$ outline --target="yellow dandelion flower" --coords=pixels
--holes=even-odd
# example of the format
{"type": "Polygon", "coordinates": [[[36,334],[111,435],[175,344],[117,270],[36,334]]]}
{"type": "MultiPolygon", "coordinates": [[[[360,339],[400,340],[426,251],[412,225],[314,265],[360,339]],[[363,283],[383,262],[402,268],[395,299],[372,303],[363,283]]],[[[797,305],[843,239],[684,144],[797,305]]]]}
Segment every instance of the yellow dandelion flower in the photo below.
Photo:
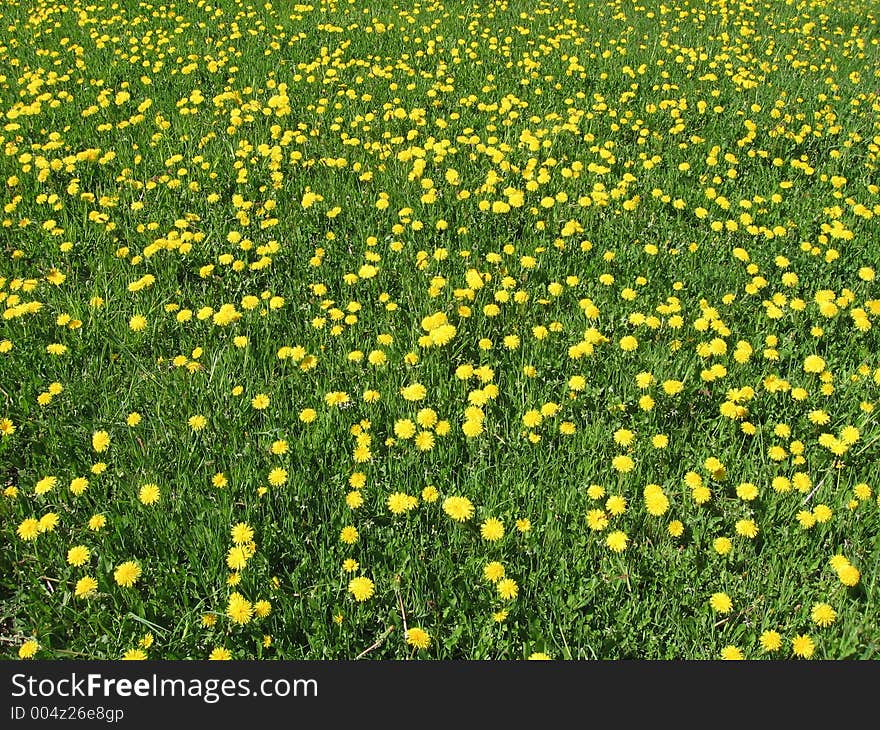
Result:
{"type": "Polygon", "coordinates": [[[53,476],[46,476],[35,483],[35,494],[40,495],[44,494],[52,490],[57,483],[57,477],[53,476]]]}
{"type": "Polygon", "coordinates": [[[674,520],[669,523],[667,530],[671,537],[676,538],[680,537],[684,532],[684,524],[678,520],[674,520]]]}
{"type": "Polygon", "coordinates": [[[816,518],[814,514],[807,510],[801,510],[796,514],[796,518],[801,527],[806,530],[812,528],[816,523],[816,518]]]}
{"type": "Polygon", "coordinates": [[[720,651],[720,658],[723,660],[743,660],[744,656],[741,650],[734,645],[727,645],[720,651]]]}
{"type": "Polygon", "coordinates": [[[838,572],[837,570],[839,579],[844,586],[853,587],[859,583],[860,579],[860,572],[856,567],[851,564],[843,565],[838,572]]]}
{"type": "Polygon", "coordinates": [[[622,531],[618,530],[608,534],[605,540],[606,546],[615,553],[623,552],[628,547],[629,537],[622,531]]]}
{"type": "Polygon", "coordinates": [[[601,509],[592,509],[587,512],[587,523],[590,530],[595,531],[602,531],[609,525],[608,517],[605,511],[601,509]]]}
{"type": "Polygon", "coordinates": [[[837,617],[837,613],[831,605],[823,602],[813,604],[811,611],[811,620],[818,626],[823,628],[829,626],[834,623],[837,617]]]}
{"type": "Polygon", "coordinates": [[[48,512],[41,517],[38,522],[38,528],[40,532],[50,532],[54,530],[60,520],[56,512],[48,512]]]}
{"type": "Polygon", "coordinates": [[[371,579],[363,576],[352,578],[348,585],[348,590],[359,603],[367,600],[374,595],[375,589],[375,584],[371,579]]]}
{"type": "Polygon", "coordinates": [[[627,500],[621,495],[610,495],[604,504],[606,508],[612,515],[617,516],[624,514],[627,508],[627,500]]]}
{"type": "Polygon", "coordinates": [[[29,639],[20,646],[18,650],[18,656],[22,659],[32,659],[40,648],[39,643],[34,639],[29,639]]]}
{"type": "Polygon", "coordinates": [[[83,545],[78,545],[70,549],[67,554],[67,560],[68,564],[79,567],[85,564],[90,558],[91,554],[89,548],[83,545]]]}
{"type": "Polygon", "coordinates": [[[235,623],[241,625],[247,624],[251,619],[253,615],[253,605],[238,592],[233,592],[228,599],[226,610],[226,615],[235,623]]]}
{"type": "Polygon", "coordinates": [[[712,594],[709,600],[709,604],[713,610],[719,613],[729,613],[732,608],[732,602],[729,596],[723,592],[717,592],[712,594]]]}
{"type": "Polygon", "coordinates": [[[824,359],[817,355],[808,355],[803,362],[803,368],[804,372],[817,374],[823,372],[826,367],[826,363],[824,359]]]}
{"type": "Polygon", "coordinates": [[[134,561],[126,561],[119,565],[114,572],[114,579],[119,586],[126,587],[131,587],[137,582],[141,575],[142,570],[139,564],[134,561]]]}
{"type": "Polygon", "coordinates": [[[505,569],[502,563],[496,561],[492,561],[484,566],[483,573],[485,579],[491,582],[495,583],[503,578],[505,574],[505,569]]]}
{"type": "Polygon", "coordinates": [[[631,335],[626,335],[620,339],[619,344],[620,349],[626,352],[631,352],[637,349],[639,345],[637,338],[631,335]]]}
{"type": "Polygon", "coordinates": [[[246,567],[249,555],[242,545],[237,545],[230,548],[227,553],[226,563],[230,570],[237,571],[241,570],[246,567]]]}
{"type": "Polygon", "coordinates": [[[359,567],[359,562],[351,558],[349,558],[343,561],[342,568],[345,572],[350,573],[356,572],[359,567]]]}
{"type": "Polygon", "coordinates": [[[496,518],[487,518],[481,525],[480,530],[481,536],[486,540],[492,542],[500,540],[505,535],[505,530],[502,521],[496,518]]]}
{"type": "Polygon", "coordinates": [[[269,484],[273,486],[280,486],[286,483],[288,477],[288,473],[284,468],[276,467],[269,472],[268,479],[269,484]]]}
{"type": "Polygon", "coordinates": [[[412,646],[419,649],[427,649],[430,643],[430,637],[427,631],[419,627],[411,627],[406,631],[405,638],[407,643],[412,646]]]}
{"type": "Polygon", "coordinates": [[[238,522],[231,529],[231,536],[234,543],[239,545],[251,542],[254,536],[254,531],[246,522],[238,522]]]}
{"type": "Polygon", "coordinates": [[[462,425],[462,430],[466,437],[473,438],[483,433],[484,429],[482,421],[477,419],[466,419],[462,425]]]}
{"type": "Polygon", "coordinates": [[[258,393],[253,397],[251,401],[251,405],[254,409],[259,410],[264,410],[269,406],[270,402],[270,397],[263,393],[258,393]]]}
{"type": "Polygon", "coordinates": [[[627,447],[633,443],[635,439],[635,433],[629,429],[622,428],[617,430],[613,433],[613,439],[616,444],[620,446],[627,447]]]}
{"type": "Polygon", "coordinates": [[[312,408],[303,408],[299,413],[298,417],[300,421],[307,424],[312,423],[316,419],[317,415],[317,411],[312,408]]]}
{"type": "Polygon", "coordinates": [[[652,437],[651,442],[653,447],[657,449],[663,449],[667,447],[669,443],[669,439],[667,435],[663,434],[657,434],[652,437]]]}
{"type": "Polygon", "coordinates": [[[782,645],[782,637],[776,630],[766,630],[759,636],[759,641],[764,652],[774,652],[779,650],[782,645]]]}
{"type": "Polygon", "coordinates": [[[505,600],[512,600],[517,597],[519,590],[518,584],[512,578],[503,578],[496,583],[496,587],[499,597],[505,600]]]}
{"type": "Polygon", "coordinates": [[[738,485],[736,489],[736,493],[739,498],[745,501],[752,501],[758,497],[758,489],[752,482],[743,482],[738,485]]]}
{"type": "Polygon", "coordinates": [[[98,582],[93,576],[85,576],[79,579],[75,585],[74,594],[76,598],[87,598],[95,594],[98,587],[98,582]]]}
{"type": "Polygon", "coordinates": [[[400,439],[405,440],[411,438],[416,432],[416,425],[409,419],[398,419],[394,424],[393,429],[395,436],[400,439]]]}
{"type": "Polygon", "coordinates": [[[25,541],[30,541],[35,539],[40,532],[38,519],[32,518],[27,518],[18,525],[17,532],[19,538],[25,541]]]}
{"type": "Polygon", "coordinates": [[[139,491],[138,497],[141,503],[145,505],[151,505],[157,503],[160,498],[160,490],[159,486],[153,483],[149,483],[142,486],[139,491]]]}
{"type": "Polygon", "coordinates": [[[468,498],[461,496],[450,496],[445,499],[442,506],[445,513],[454,520],[461,522],[465,522],[473,516],[474,510],[473,504],[468,498]]]}
{"type": "Polygon", "coordinates": [[[801,658],[808,659],[813,656],[815,649],[815,643],[809,635],[803,634],[799,634],[792,639],[792,649],[795,656],[801,658]]]}
{"type": "Polygon", "coordinates": [[[415,382],[407,386],[401,388],[400,392],[406,401],[419,401],[425,398],[427,391],[424,385],[417,382],[415,382]]]}
{"type": "Polygon", "coordinates": [[[107,431],[101,430],[93,432],[92,436],[92,448],[98,453],[106,451],[110,444],[110,437],[107,431]]]}
{"type": "Polygon", "coordinates": [[[417,498],[411,495],[401,492],[397,492],[390,494],[386,501],[386,505],[393,514],[402,514],[416,508],[418,504],[417,498]]]}
{"type": "Polygon", "coordinates": [[[197,414],[192,416],[188,420],[188,424],[193,431],[200,431],[205,428],[207,424],[207,420],[204,415],[197,414]]]}
{"type": "Polygon", "coordinates": [[[672,396],[679,393],[683,390],[684,384],[680,381],[672,379],[666,380],[662,383],[662,390],[668,395],[672,396]]]}

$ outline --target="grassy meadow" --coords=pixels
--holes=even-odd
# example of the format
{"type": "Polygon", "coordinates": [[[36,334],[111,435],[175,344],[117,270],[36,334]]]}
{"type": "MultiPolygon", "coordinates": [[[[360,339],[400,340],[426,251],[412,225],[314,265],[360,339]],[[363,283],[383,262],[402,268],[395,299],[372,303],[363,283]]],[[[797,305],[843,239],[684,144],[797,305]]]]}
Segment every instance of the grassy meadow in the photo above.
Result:
{"type": "Polygon", "coordinates": [[[0,15],[0,657],[54,659],[868,659],[880,657],[880,245],[880,8],[876,0],[493,1],[460,2],[67,0],[8,0],[0,15]]]}

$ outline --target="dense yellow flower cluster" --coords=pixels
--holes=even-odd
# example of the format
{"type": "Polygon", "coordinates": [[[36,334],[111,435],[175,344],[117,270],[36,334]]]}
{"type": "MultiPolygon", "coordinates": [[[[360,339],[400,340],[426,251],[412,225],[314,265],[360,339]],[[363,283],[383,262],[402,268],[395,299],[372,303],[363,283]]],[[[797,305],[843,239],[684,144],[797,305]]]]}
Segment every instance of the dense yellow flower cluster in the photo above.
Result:
{"type": "MultiPolygon", "coordinates": [[[[74,651],[116,658],[353,657],[372,644],[395,656],[577,656],[579,643],[630,657],[667,641],[646,636],[642,615],[677,617],[701,657],[836,656],[840,628],[877,612],[877,598],[860,590],[880,522],[876,490],[879,317],[880,120],[878,14],[846,1],[655,3],[491,0],[472,3],[261,2],[93,3],[14,0],[0,8],[0,228],[0,476],[4,569],[31,598],[14,618],[22,658],[51,655],[46,635],[75,637],[74,651]],[[392,640],[374,636],[376,617],[401,619],[392,640]],[[752,646],[729,644],[745,621],[752,646]],[[155,632],[138,640],[132,614],[155,632]],[[564,638],[535,636],[541,620],[564,638]]],[[[876,626],[851,631],[876,645],[876,626]]]]}

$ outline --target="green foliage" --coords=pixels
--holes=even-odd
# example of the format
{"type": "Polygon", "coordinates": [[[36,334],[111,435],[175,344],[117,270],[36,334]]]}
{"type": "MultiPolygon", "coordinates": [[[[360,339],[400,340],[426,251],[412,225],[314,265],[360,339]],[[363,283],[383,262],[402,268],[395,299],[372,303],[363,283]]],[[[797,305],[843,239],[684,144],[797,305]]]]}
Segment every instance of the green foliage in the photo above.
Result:
{"type": "Polygon", "coordinates": [[[880,61],[876,2],[584,2],[280,3],[237,1],[70,3],[16,0],[0,7],[0,519],[0,656],[301,659],[666,658],[877,658],[880,518],[877,421],[880,231],[880,61]],[[141,569],[131,586],[117,569],[128,560],[141,569]],[[779,651],[764,651],[768,630],[782,635],[779,651]],[[709,606],[717,592],[730,597],[729,612],[709,606]]]}

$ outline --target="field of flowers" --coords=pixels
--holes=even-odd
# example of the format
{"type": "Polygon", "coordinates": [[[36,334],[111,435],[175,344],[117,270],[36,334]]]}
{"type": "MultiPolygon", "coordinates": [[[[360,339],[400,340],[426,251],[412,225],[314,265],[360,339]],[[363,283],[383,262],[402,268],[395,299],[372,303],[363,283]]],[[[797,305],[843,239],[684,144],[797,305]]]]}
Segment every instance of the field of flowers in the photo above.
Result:
{"type": "Polygon", "coordinates": [[[10,0],[0,6],[0,536],[0,657],[220,659],[420,658],[880,658],[880,282],[880,7],[875,0],[657,0],[213,1],[10,0]]]}

